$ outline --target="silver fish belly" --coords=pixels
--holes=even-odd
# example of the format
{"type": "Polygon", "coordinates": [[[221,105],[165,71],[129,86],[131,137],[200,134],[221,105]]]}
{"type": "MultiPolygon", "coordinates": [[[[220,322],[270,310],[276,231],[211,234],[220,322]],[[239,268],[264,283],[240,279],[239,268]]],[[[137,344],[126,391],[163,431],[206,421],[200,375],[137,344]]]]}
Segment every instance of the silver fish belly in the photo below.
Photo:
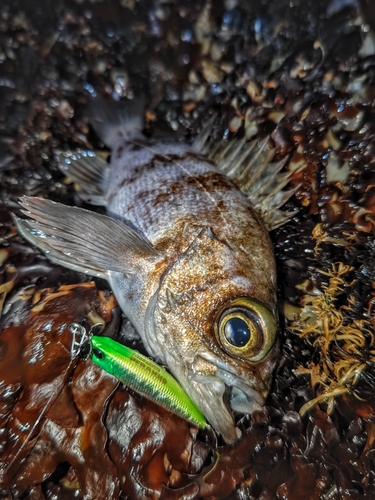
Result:
{"type": "Polygon", "coordinates": [[[24,198],[21,203],[29,220],[17,220],[20,232],[60,264],[107,279],[123,311],[138,331],[150,356],[170,370],[213,427],[231,444],[238,439],[241,431],[235,426],[233,412],[250,413],[264,403],[270,384],[278,353],[276,310],[276,273],[273,251],[267,228],[249,200],[234,183],[213,164],[186,145],[151,141],[142,136],[139,116],[132,110],[128,122],[121,120],[117,127],[102,124],[99,131],[112,150],[110,170],[96,158],[97,166],[93,166],[86,153],[66,156],[69,175],[83,185],[83,193],[90,190],[89,176],[97,186],[90,192],[106,206],[108,217],[81,209],[34,198],[24,198]]]}

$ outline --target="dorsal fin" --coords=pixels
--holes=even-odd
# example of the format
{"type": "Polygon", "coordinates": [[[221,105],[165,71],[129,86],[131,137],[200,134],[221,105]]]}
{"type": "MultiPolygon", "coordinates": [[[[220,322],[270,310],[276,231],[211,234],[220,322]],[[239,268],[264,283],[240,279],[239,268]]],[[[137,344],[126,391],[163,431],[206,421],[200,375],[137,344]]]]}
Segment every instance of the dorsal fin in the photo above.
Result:
{"type": "Polygon", "coordinates": [[[289,156],[278,162],[273,162],[277,150],[270,146],[270,141],[268,136],[260,142],[256,140],[249,141],[245,138],[229,141],[210,142],[208,138],[212,125],[212,119],[207,122],[200,135],[200,139],[195,144],[195,149],[201,148],[201,152],[207,156],[209,160],[216,164],[217,168],[234,181],[239,188],[249,199],[261,215],[269,230],[273,230],[283,224],[297,212],[295,211],[287,212],[280,209],[298,189],[283,190],[290,180],[291,172],[279,173],[287,163],[289,156]],[[202,136],[206,140],[201,140],[202,136]]]}

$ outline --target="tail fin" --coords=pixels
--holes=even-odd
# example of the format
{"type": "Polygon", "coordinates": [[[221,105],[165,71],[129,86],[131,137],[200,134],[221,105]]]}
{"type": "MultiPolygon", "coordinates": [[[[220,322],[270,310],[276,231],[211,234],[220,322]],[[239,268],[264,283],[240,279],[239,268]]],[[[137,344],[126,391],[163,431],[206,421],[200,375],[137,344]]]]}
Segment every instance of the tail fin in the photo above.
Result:
{"type": "Polygon", "coordinates": [[[126,139],[132,139],[142,134],[143,125],[144,121],[143,117],[145,106],[145,99],[142,97],[127,101],[116,102],[112,101],[107,101],[100,97],[95,97],[90,100],[89,111],[90,121],[95,131],[104,143],[111,148],[120,135],[126,139]]]}

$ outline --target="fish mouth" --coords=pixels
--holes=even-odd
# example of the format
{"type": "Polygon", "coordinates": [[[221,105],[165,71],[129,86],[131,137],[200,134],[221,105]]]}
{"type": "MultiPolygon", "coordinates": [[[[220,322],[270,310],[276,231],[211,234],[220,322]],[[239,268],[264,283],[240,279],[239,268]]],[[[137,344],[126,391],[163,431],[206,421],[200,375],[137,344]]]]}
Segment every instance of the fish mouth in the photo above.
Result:
{"type": "Polygon", "coordinates": [[[209,353],[202,353],[195,356],[194,360],[189,373],[189,379],[194,385],[196,390],[199,394],[199,405],[201,410],[213,428],[219,432],[225,441],[229,444],[233,443],[238,440],[241,435],[241,431],[235,426],[234,413],[246,414],[260,409],[264,404],[268,392],[265,387],[261,389],[256,389],[237,375],[233,369],[216,356],[209,353]]]}

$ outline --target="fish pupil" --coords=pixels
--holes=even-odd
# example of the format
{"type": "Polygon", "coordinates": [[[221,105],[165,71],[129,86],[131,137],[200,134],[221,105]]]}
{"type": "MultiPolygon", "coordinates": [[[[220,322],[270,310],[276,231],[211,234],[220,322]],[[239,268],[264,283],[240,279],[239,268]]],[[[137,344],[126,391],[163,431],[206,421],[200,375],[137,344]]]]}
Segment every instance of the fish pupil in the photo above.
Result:
{"type": "Polygon", "coordinates": [[[249,342],[250,336],[250,329],[245,320],[241,318],[231,317],[226,323],[224,329],[224,334],[228,342],[233,345],[237,347],[241,347],[245,346],[249,342]]]}
{"type": "Polygon", "coordinates": [[[105,356],[103,352],[96,348],[93,348],[92,351],[93,355],[97,358],[101,360],[104,359],[105,356]]]}

